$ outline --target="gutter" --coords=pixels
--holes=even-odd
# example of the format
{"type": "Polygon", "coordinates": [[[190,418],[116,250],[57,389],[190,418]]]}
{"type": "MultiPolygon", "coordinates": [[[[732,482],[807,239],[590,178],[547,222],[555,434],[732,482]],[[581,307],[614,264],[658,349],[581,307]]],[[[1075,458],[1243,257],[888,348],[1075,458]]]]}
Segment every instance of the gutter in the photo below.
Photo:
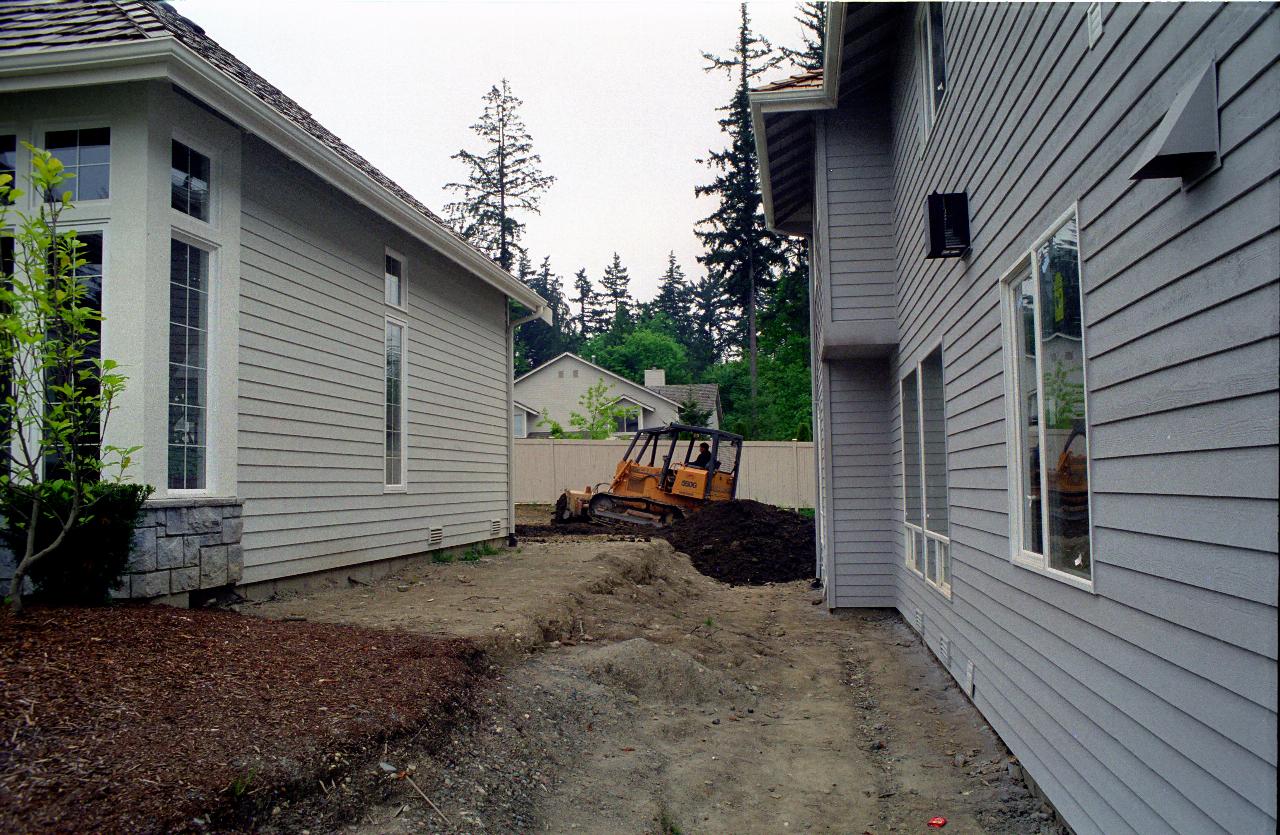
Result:
{"type": "Polygon", "coordinates": [[[0,93],[145,80],[166,79],[224,113],[242,127],[388,221],[406,231],[491,286],[549,321],[547,302],[495,263],[452,234],[444,225],[425,216],[239,84],[189,48],[170,36],[111,45],[49,50],[18,54],[0,59],[0,93]]]}
{"type": "Polygon", "coordinates": [[[776,113],[835,109],[838,104],[840,74],[841,70],[844,22],[846,9],[844,2],[827,3],[828,14],[824,36],[823,85],[818,89],[801,89],[755,92],[749,93],[749,100],[763,206],[767,228],[775,233],[789,235],[776,228],[770,173],[769,157],[764,118],[766,113],[776,113]]]}

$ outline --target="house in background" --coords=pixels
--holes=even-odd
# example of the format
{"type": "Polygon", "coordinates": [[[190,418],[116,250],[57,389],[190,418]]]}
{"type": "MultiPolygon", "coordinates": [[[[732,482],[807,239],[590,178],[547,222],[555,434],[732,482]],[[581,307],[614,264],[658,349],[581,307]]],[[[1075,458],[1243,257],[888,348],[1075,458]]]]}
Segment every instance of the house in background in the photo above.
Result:
{"type": "Polygon", "coordinates": [[[602,382],[609,386],[608,395],[617,398],[622,406],[631,409],[631,415],[617,420],[616,433],[621,434],[678,421],[682,402],[689,396],[711,412],[711,428],[718,428],[720,415],[718,389],[715,384],[666,385],[664,370],[652,369],[646,371],[646,385],[642,386],[573,354],[566,352],[515,379],[515,396],[532,415],[527,420],[525,437],[547,437],[551,431],[542,414],[570,432],[570,414],[583,411],[579,401],[589,388],[602,382]]]}
{"type": "Polygon", "coordinates": [[[129,2],[11,2],[0,6],[0,153],[20,173],[31,165],[22,141],[53,151],[78,176],[68,184],[76,205],[67,218],[87,244],[88,269],[101,283],[102,355],[119,360],[130,381],[104,441],[141,448],[131,478],[157,486],[138,533],[125,595],[142,598],[168,597],[235,583],[258,584],[504,537],[512,530],[512,300],[542,313],[543,300],[449,230],[439,218],[316,121],[306,111],[163,3],[129,2]]]}
{"type": "Polygon", "coordinates": [[[1275,832],[1277,741],[1277,527],[1280,341],[1280,17],[1274,4],[832,4],[823,69],[763,88],[750,96],[768,223],[778,231],[809,238],[820,569],[830,608],[894,606],[923,638],[1076,832],[1275,832]]]}

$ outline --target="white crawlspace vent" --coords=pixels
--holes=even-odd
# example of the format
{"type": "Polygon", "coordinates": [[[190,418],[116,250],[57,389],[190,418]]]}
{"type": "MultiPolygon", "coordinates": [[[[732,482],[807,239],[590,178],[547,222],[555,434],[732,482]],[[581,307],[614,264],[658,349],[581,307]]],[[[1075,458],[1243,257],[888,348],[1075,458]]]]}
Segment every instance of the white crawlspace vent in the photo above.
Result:
{"type": "Polygon", "coordinates": [[[428,541],[428,547],[437,547],[442,545],[444,537],[443,527],[436,527],[432,528],[429,528],[428,541]]]}
{"type": "Polygon", "coordinates": [[[937,655],[944,667],[950,668],[950,640],[945,636],[940,636],[938,643],[937,655]]]}
{"type": "Polygon", "coordinates": [[[1089,47],[1093,48],[1101,37],[1103,30],[1102,2],[1093,2],[1088,5],[1086,14],[1087,18],[1088,39],[1089,47]]]}
{"type": "Polygon", "coordinates": [[[913,610],[913,619],[912,617],[914,628],[923,635],[924,629],[924,616],[922,610],[918,608],[913,610]]]}
{"type": "Polygon", "coordinates": [[[501,536],[502,524],[500,520],[494,519],[496,520],[491,520],[491,529],[490,533],[492,537],[497,537],[501,536]]]}
{"type": "Polygon", "coordinates": [[[975,664],[971,659],[966,664],[964,676],[962,683],[963,690],[971,699],[974,694],[975,664]]]}

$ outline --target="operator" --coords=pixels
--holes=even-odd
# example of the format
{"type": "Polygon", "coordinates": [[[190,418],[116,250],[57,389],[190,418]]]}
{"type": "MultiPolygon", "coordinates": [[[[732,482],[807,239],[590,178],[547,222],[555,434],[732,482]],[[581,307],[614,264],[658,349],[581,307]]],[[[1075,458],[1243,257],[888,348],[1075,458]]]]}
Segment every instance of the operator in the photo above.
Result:
{"type": "Polygon", "coordinates": [[[699,445],[700,452],[696,458],[692,463],[692,466],[707,469],[711,461],[711,452],[708,444],[704,442],[699,445]]]}

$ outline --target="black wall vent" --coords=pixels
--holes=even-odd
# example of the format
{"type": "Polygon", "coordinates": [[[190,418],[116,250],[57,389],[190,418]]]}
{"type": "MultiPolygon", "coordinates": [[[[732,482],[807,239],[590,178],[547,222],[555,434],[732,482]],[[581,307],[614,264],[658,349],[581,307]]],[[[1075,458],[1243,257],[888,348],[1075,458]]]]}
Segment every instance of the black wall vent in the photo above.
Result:
{"type": "Polygon", "coordinates": [[[963,256],[970,250],[970,235],[967,196],[963,191],[959,193],[932,193],[927,198],[927,215],[929,238],[927,258],[950,258],[963,256]]]}

